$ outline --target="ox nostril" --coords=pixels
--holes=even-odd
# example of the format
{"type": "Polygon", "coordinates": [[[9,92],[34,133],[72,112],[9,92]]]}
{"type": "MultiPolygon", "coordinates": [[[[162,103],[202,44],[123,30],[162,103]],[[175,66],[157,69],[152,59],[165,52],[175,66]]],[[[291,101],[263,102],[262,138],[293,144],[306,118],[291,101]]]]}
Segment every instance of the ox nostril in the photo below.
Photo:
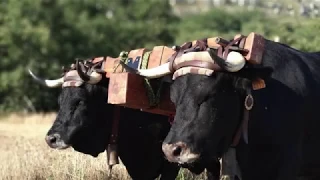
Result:
{"type": "Polygon", "coordinates": [[[162,149],[167,159],[172,162],[177,162],[178,159],[185,153],[186,153],[186,149],[187,147],[185,143],[179,142],[178,143],[170,144],[164,144],[162,145],[162,149]]]}
{"type": "Polygon", "coordinates": [[[173,162],[181,164],[189,163],[189,164],[199,159],[200,155],[200,154],[192,152],[190,148],[186,143],[180,142],[176,142],[178,143],[168,144],[164,144],[162,145],[162,149],[166,158],[169,162],[173,162]]]}
{"type": "Polygon", "coordinates": [[[45,140],[49,147],[57,149],[65,149],[69,147],[71,145],[66,144],[64,140],[62,139],[61,138],[60,134],[56,134],[58,133],[54,134],[48,135],[45,137],[45,140]]]}
{"type": "Polygon", "coordinates": [[[180,146],[175,146],[173,149],[173,150],[172,154],[173,152],[173,156],[179,156],[180,155],[182,151],[182,147],[180,146]]]}
{"type": "Polygon", "coordinates": [[[47,135],[45,139],[46,139],[47,144],[51,146],[51,145],[55,145],[59,139],[61,137],[57,134],[52,134],[54,135],[47,135]]]}
{"type": "Polygon", "coordinates": [[[48,138],[48,142],[51,144],[55,143],[57,139],[55,136],[49,136],[48,138]]]}

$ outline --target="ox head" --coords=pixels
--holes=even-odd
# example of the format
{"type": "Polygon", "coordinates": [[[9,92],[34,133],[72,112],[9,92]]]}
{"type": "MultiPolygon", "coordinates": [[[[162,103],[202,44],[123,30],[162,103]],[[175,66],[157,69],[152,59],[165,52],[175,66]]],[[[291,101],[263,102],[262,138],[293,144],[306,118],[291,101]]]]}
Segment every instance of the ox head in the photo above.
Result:
{"type": "Polygon", "coordinates": [[[271,73],[270,69],[261,68],[248,64],[245,59],[240,53],[232,52],[224,59],[217,56],[215,51],[211,50],[185,53],[174,61],[179,68],[172,72],[172,62],[168,63],[156,68],[136,71],[136,73],[149,78],[156,78],[173,72],[173,80],[170,91],[171,100],[176,105],[176,113],[174,121],[170,131],[163,143],[162,148],[168,160],[182,164],[190,164],[199,161],[203,161],[219,157],[225,152],[232,142],[233,137],[242,117],[244,106],[244,101],[247,92],[251,87],[251,80],[257,77],[263,78],[267,76],[271,73]],[[191,63],[184,63],[195,60],[201,60],[201,62],[196,62],[194,67],[191,63]]]}
{"type": "MultiPolygon", "coordinates": [[[[61,78],[54,80],[45,80],[36,76],[29,70],[30,74],[35,80],[44,85],[51,88],[63,86],[58,100],[59,109],[57,116],[52,126],[48,132],[45,139],[48,145],[52,148],[61,149],[65,149],[71,146],[77,151],[95,156],[106,149],[108,136],[110,133],[110,121],[107,121],[107,115],[111,113],[111,105],[107,105],[107,87],[108,83],[102,72],[87,61],[83,62],[76,61],[78,63],[72,65],[71,69],[67,70],[61,78]]],[[[99,67],[100,63],[94,65],[99,67]]]]}

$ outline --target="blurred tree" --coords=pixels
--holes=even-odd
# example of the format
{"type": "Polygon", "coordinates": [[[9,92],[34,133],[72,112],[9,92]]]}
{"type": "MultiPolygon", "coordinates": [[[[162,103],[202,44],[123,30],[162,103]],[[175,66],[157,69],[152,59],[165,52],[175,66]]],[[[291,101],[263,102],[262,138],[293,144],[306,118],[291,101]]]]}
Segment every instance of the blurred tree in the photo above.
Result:
{"type": "Polygon", "coordinates": [[[272,22],[270,18],[267,18],[263,12],[257,11],[250,11],[236,10],[229,11],[222,9],[215,8],[210,11],[206,13],[195,16],[191,16],[187,18],[183,18],[181,22],[180,21],[179,35],[176,40],[178,45],[186,41],[186,39],[192,40],[195,39],[199,39],[207,37],[212,37],[219,36],[223,37],[227,39],[233,38],[234,35],[239,33],[246,34],[255,31],[265,35],[268,35],[271,28],[268,23],[272,22]]]}
{"type": "Polygon", "coordinates": [[[173,24],[179,21],[171,12],[169,2],[161,0],[152,0],[148,1],[140,0],[131,1],[125,0],[45,0],[2,0],[0,3],[0,70],[0,111],[17,111],[25,108],[29,101],[33,103],[38,111],[45,111],[57,109],[57,95],[60,89],[48,89],[32,81],[26,70],[28,66],[36,73],[42,76],[53,78],[58,78],[61,72],[60,69],[63,64],[67,66],[77,57],[84,58],[96,56],[118,56],[121,50],[128,50],[140,47],[150,47],[161,44],[171,44],[175,41],[173,35],[175,31],[173,24]]]}
{"type": "Polygon", "coordinates": [[[281,26],[278,30],[279,34],[281,34],[280,37],[281,42],[289,45],[297,49],[308,52],[315,51],[320,51],[320,38],[318,34],[319,30],[320,32],[320,27],[319,20],[309,20],[301,24],[293,23],[286,23],[281,26]]]}
{"type": "Polygon", "coordinates": [[[156,45],[167,45],[180,44],[184,42],[207,37],[221,36],[228,39],[239,33],[247,34],[253,31],[263,35],[267,38],[273,39],[274,36],[279,36],[281,42],[303,51],[320,51],[320,40],[318,34],[320,27],[317,19],[290,19],[277,16],[271,17],[260,11],[246,11],[234,9],[213,9],[209,12],[196,15],[186,15],[180,19],[173,15],[168,0],[41,0],[0,0],[0,111],[16,111],[24,109],[28,104],[32,110],[32,103],[37,111],[43,111],[55,110],[57,106],[57,96],[60,89],[48,89],[34,82],[27,73],[26,68],[30,67],[33,71],[41,76],[53,78],[59,77],[62,64],[68,66],[76,57],[83,58],[98,56],[118,56],[120,51],[146,47],[151,48],[156,45]]]}
{"type": "Polygon", "coordinates": [[[176,40],[176,44],[180,44],[186,41],[218,36],[228,39],[233,38],[234,35],[240,33],[246,35],[253,31],[263,35],[265,37],[273,40],[274,36],[279,36],[281,42],[303,51],[320,51],[320,40],[318,34],[320,28],[319,19],[301,19],[301,21],[297,21],[297,19],[291,18],[290,19],[278,16],[268,16],[265,12],[259,11],[244,11],[240,9],[233,9],[232,11],[223,9],[215,9],[206,13],[193,16],[184,17],[179,24],[179,31],[176,40]]]}

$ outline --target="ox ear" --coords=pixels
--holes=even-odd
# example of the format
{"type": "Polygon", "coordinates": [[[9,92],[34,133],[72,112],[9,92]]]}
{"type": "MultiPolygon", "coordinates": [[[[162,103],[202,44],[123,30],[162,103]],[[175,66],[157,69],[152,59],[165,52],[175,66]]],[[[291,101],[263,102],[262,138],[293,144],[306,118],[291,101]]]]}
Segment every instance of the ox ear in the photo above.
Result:
{"type": "Polygon", "coordinates": [[[257,78],[265,79],[270,77],[273,71],[274,70],[270,67],[264,67],[260,65],[257,65],[247,64],[245,67],[238,72],[236,72],[237,76],[251,80],[253,80],[257,78]]]}
{"type": "Polygon", "coordinates": [[[254,80],[261,79],[265,80],[270,77],[273,71],[273,69],[269,67],[263,67],[255,65],[246,65],[245,67],[238,72],[235,73],[237,77],[244,78],[242,79],[237,79],[234,84],[237,89],[242,89],[240,90],[247,89],[247,91],[249,87],[251,87],[254,80]]]}

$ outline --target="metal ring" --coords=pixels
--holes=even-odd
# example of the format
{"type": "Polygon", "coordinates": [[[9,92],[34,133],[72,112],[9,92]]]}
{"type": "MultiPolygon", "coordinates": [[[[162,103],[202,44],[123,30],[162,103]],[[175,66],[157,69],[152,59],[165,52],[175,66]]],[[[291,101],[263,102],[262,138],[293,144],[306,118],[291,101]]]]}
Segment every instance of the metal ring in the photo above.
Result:
{"type": "Polygon", "coordinates": [[[250,94],[248,94],[245,99],[245,103],[244,103],[246,110],[251,110],[254,104],[254,100],[252,95],[250,94]]]}

